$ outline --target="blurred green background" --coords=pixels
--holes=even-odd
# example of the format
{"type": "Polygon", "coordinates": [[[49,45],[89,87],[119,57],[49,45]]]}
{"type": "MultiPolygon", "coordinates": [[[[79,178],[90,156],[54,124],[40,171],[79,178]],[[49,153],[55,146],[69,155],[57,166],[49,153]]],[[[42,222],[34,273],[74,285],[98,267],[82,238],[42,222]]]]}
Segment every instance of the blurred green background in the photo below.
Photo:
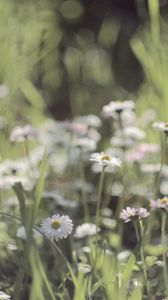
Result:
{"type": "Polygon", "coordinates": [[[168,94],[167,81],[168,77],[167,36],[168,31],[166,18],[168,5],[166,0],[131,0],[127,1],[119,0],[38,0],[34,1],[14,0],[0,0],[0,81],[1,113],[12,124],[23,122],[39,123],[43,120],[44,114],[51,114],[59,120],[89,113],[99,113],[102,106],[112,100],[123,100],[131,98],[137,102],[139,111],[149,108],[157,109],[159,118],[166,118],[167,109],[166,107],[168,94]],[[9,91],[4,92],[4,87],[8,87],[9,91]]]}

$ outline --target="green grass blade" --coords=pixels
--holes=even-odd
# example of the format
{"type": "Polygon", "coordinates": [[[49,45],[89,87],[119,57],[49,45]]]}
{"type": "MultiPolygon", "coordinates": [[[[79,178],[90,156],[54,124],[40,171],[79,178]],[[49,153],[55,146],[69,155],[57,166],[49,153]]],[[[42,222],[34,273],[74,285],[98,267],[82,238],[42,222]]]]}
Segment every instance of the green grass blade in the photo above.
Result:
{"type": "Polygon", "coordinates": [[[140,287],[135,288],[132,292],[131,295],[128,300],[142,300],[142,288],[140,287]]]}
{"type": "Polygon", "coordinates": [[[43,266],[38,252],[37,251],[36,249],[35,251],[36,259],[38,267],[38,269],[44,282],[46,289],[47,293],[48,291],[48,295],[49,295],[51,300],[55,300],[55,296],[53,292],[47,277],[46,274],[46,273],[43,266]]]}
{"type": "Polygon", "coordinates": [[[122,285],[125,285],[123,286],[127,285],[128,282],[131,276],[133,269],[135,265],[136,260],[134,254],[131,254],[125,267],[122,273],[122,285]]]}
{"type": "Polygon", "coordinates": [[[47,156],[45,152],[43,160],[40,167],[40,175],[39,179],[35,192],[35,201],[33,205],[32,218],[32,224],[34,224],[34,222],[38,213],[40,203],[44,187],[45,181],[45,177],[47,166],[47,156]]]}
{"type": "Polygon", "coordinates": [[[14,190],[17,196],[19,203],[20,209],[20,213],[23,223],[24,227],[26,224],[26,210],[25,197],[24,190],[21,183],[19,182],[17,182],[13,187],[14,190]]]}

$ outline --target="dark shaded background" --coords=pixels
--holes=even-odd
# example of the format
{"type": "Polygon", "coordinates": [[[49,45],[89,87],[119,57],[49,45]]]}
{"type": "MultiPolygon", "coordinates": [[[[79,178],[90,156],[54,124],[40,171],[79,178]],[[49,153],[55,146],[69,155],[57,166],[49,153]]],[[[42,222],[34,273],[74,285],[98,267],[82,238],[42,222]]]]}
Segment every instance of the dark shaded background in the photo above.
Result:
{"type": "MultiPolygon", "coordinates": [[[[94,1],[87,0],[83,0],[82,3],[85,11],[83,17],[74,22],[66,22],[63,18],[61,25],[64,31],[64,38],[60,47],[60,55],[63,56],[67,48],[74,46],[73,41],[74,35],[80,32],[87,34],[86,30],[94,33],[96,47],[105,49],[108,53],[111,60],[111,66],[115,80],[115,84],[120,91],[124,91],[122,95],[126,97],[127,93],[132,93],[136,92],[143,81],[144,76],[142,68],[139,62],[135,56],[130,46],[130,40],[137,30],[147,22],[149,18],[148,13],[147,1],[123,0],[92,0],[94,1]],[[103,22],[106,18],[113,19],[120,23],[120,28],[114,44],[110,46],[100,45],[97,39],[99,33],[103,22]]],[[[57,99],[57,101],[50,101],[49,108],[50,112],[58,119],[63,119],[72,116],[72,108],[70,104],[70,91],[73,84],[69,80],[65,69],[61,86],[55,91],[53,91],[53,99],[57,99]]],[[[110,95],[110,90],[108,93],[109,86],[104,93],[105,88],[98,84],[86,83],[81,78],[80,85],[90,91],[90,97],[92,97],[93,91],[97,89],[102,95],[103,103],[106,97],[117,97],[117,91],[110,95]]],[[[168,5],[166,0],[162,0],[160,3],[161,13],[165,13],[167,9],[168,5]]],[[[98,103],[98,110],[101,102],[100,99],[95,98],[93,101],[98,103]]],[[[76,110],[80,114],[82,114],[82,108],[76,110]]]]}

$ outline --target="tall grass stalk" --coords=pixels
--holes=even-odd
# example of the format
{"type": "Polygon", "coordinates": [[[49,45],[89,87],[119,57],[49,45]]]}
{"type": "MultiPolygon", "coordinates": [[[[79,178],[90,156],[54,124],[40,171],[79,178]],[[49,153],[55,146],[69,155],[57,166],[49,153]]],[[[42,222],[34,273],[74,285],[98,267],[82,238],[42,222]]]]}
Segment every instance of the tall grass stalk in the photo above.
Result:
{"type": "Polygon", "coordinates": [[[168,274],[167,257],[167,247],[165,246],[166,240],[166,230],[167,216],[167,212],[163,211],[161,217],[161,232],[162,244],[164,245],[162,257],[163,261],[163,267],[164,277],[165,287],[166,295],[168,298],[168,274]]]}

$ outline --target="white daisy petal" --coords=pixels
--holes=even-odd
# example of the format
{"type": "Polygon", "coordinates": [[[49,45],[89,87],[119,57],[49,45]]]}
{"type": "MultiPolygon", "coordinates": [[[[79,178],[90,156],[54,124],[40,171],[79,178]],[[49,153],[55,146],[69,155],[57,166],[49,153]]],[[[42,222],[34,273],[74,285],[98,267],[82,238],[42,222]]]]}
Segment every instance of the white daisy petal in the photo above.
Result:
{"type": "Polygon", "coordinates": [[[73,227],[72,220],[67,216],[60,216],[58,213],[57,215],[53,215],[51,218],[49,217],[43,220],[42,225],[41,223],[41,228],[43,232],[47,237],[53,241],[54,240],[56,240],[57,242],[58,239],[67,238],[68,235],[71,234],[73,227]]]}
{"type": "Polygon", "coordinates": [[[92,153],[90,157],[90,161],[93,161],[97,163],[102,166],[120,167],[121,166],[121,162],[120,159],[119,159],[115,157],[110,156],[110,155],[103,152],[99,153],[92,153]]]}

